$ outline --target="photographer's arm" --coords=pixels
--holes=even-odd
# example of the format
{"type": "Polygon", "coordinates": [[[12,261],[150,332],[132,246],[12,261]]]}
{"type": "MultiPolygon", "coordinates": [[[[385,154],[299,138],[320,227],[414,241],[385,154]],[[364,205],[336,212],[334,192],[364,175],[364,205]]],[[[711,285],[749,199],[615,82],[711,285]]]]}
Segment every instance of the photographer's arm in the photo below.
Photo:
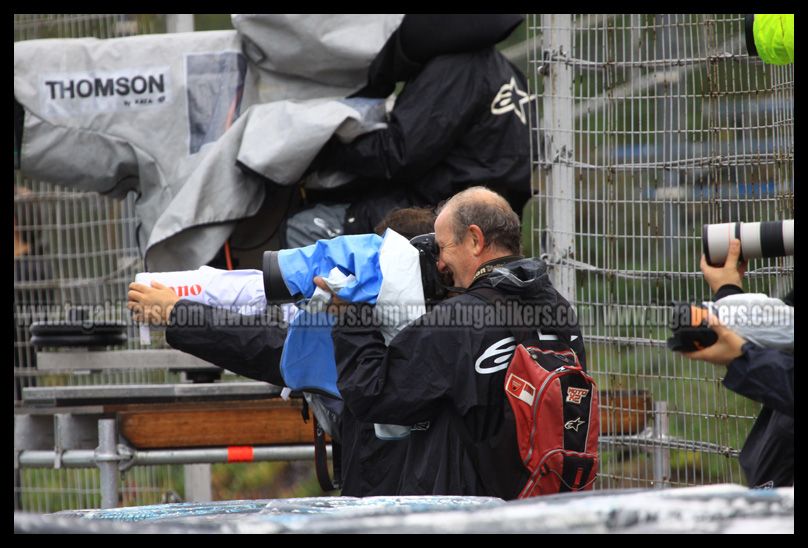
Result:
{"type": "Polygon", "coordinates": [[[257,316],[247,316],[225,308],[218,308],[179,298],[169,287],[153,280],[151,287],[138,283],[130,283],[127,305],[136,321],[166,326],[166,341],[174,348],[188,353],[240,375],[280,386],[284,385],[279,369],[280,359],[287,330],[268,316],[270,309],[257,316]]]}
{"type": "Polygon", "coordinates": [[[747,341],[730,329],[720,323],[716,317],[711,315],[709,319],[710,327],[717,333],[718,337],[717,341],[713,344],[701,350],[693,352],[683,352],[683,355],[688,358],[706,361],[714,364],[727,366],[734,360],[741,356],[743,346],[747,341]]]}
{"type": "Polygon", "coordinates": [[[385,347],[383,335],[369,320],[372,306],[367,304],[352,304],[346,306],[333,332],[333,337],[338,375],[338,386],[346,405],[356,417],[365,422],[369,422],[406,425],[428,420],[433,416],[441,398],[449,391],[449,381],[434,371],[440,366],[436,363],[451,345],[445,345],[440,351],[434,348],[435,339],[430,330],[419,327],[419,321],[403,330],[385,347]]]}
{"type": "Polygon", "coordinates": [[[723,381],[724,386],[734,392],[761,403],[765,406],[779,411],[789,416],[794,417],[794,359],[792,355],[778,350],[763,348],[747,342],[743,347],[741,356],[730,362],[726,375],[723,381]]]}
{"type": "Polygon", "coordinates": [[[727,366],[727,372],[723,381],[724,386],[736,393],[793,417],[793,356],[777,350],[760,347],[747,341],[728,328],[720,324],[716,317],[710,316],[711,328],[719,335],[716,343],[702,350],[682,354],[688,358],[706,361],[714,364],[727,366]]]}
{"type": "Polygon", "coordinates": [[[406,425],[428,420],[433,413],[438,401],[449,389],[448,383],[435,374],[435,357],[444,354],[445,348],[437,353],[433,347],[435,338],[426,330],[417,327],[423,316],[402,331],[387,345],[373,317],[373,305],[366,303],[349,303],[337,297],[321,276],[312,280],[316,286],[333,294],[329,311],[337,317],[332,332],[338,377],[337,384],[345,404],[357,418],[364,422],[406,425]]]}
{"type": "Polygon", "coordinates": [[[287,330],[265,313],[257,316],[245,316],[230,310],[179,299],[170,312],[166,329],[166,341],[174,348],[185,352],[246,377],[280,386],[285,386],[280,371],[280,361],[287,330]]]}

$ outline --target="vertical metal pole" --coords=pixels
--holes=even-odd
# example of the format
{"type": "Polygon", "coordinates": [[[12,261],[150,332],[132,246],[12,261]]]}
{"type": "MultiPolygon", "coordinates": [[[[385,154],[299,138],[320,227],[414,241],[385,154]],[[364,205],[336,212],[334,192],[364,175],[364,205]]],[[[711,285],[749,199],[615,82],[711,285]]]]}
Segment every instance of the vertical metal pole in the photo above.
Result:
{"type": "MultiPolygon", "coordinates": [[[[547,225],[547,248],[552,262],[575,258],[575,204],[573,132],[574,127],[573,112],[573,91],[572,68],[564,59],[572,56],[572,14],[544,14],[543,50],[550,54],[549,69],[544,74],[544,92],[543,103],[546,123],[545,156],[552,164],[548,187],[548,201],[546,205],[547,225]]],[[[557,264],[552,266],[550,274],[555,288],[574,305],[576,300],[575,271],[571,265],[557,264]]]]}
{"type": "Polygon", "coordinates": [[[95,456],[97,466],[100,470],[101,481],[102,509],[115,508],[118,504],[118,495],[119,479],[116,423],[115,419],[102,419],[98,421],[99,444],[95,456]]]}
{"type": "Polygon", "coordinates": [[[211,477],[211,464],[207,463],[201,464],[188,464],[184,466],[185,502],[208,502],[212,501],[211,477]]]}
{"type": "MultiPolygon", "coordinates": [[[[212,500],[211,481],[211,464],[184,465],[185,500],[191,502],[208,502],[212,500]]],[[[194,32],[194,14],[167,14],[166,18],[167,32],[171,33],[182,32],[194,32]]]]}
{"type": "Polygon", "coordinates": [[[166,14],[166,20],[167,32],[171,33],[182,32],[194,32],[194,14],[166,14]]]}
{"type": "Polygon", "coordinates": [[[654,413],[655,417],[653,431],[654,439],[659,443],[655,446],[654,453],[654,487],[659,489],[669,487],[671,474],[670,465],[670,456],[669,449],[662,444],[668,439],[669,429],[667,403],[666,401],[658,401],[654,403],[654,413]]]}
{"type": "Polygon", "coordinates": [[[20,451],[15,448],[14,455],[14,511],[19,511],[23,510],[22,501],[22,493],[23,493],[21,468],[19,462],[20,451]]]}

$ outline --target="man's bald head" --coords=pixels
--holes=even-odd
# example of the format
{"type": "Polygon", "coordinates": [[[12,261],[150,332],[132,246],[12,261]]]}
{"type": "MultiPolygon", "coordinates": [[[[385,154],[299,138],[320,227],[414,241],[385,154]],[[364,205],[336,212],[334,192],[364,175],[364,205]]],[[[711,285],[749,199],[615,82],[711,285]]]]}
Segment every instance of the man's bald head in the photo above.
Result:
{"type": "Polygon", "coordinates": [[[502,196],[482,186],[477,186],[465,190],[453,196],[438,209],[438,215],[444,213],[452,219],[455,243],[462,240],[469,226],[475,225],[480,228],[485,238],[486,247],[492,246],[516,255],[521,253],[521,226],[518,216],[502,196]]]}

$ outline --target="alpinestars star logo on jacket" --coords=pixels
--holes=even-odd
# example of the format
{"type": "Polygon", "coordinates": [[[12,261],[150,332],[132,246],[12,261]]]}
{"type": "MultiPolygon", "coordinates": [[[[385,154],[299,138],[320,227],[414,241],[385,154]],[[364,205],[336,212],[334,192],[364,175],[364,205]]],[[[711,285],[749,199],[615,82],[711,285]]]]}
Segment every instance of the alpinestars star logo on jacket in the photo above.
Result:
{"type": "Polygon", "coordinates": [[[491,105],[491,112],[495,115],[502,115],[507,113],[513,111],[523,124],[527,124],[526,116],[524,106],[527,103],[533,98],[524,91],[518,88],[515,78],[513,76],[510,81],[502,86],[494,98],[491,105]],[[513,100],[516,95],[517,101],[513,100]]]}
{"type": "Polygon", "coordinates": [[[475,361],[475,370],[481,374],[491,374],[501,370],[507,368],[516,346],[514,337],[507,337],[496,342],[487,348],[479,358],[475,361]],[[495,365],[483,367],[483,361],[492,358],[495,365]],[[506,344],[511,346],[508,346],[503,348],[506,344]]]}

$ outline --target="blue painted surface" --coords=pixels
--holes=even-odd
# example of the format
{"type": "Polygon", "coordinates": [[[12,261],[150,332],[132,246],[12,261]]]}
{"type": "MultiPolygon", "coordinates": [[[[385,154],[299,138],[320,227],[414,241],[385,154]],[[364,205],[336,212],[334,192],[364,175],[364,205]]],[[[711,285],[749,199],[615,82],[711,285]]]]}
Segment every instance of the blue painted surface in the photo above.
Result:
{"type": "Polygon", "coordinates": [[[505,504],[503,500],[491,497],[468,497],[448,496],[372,497],[360,498],[339,496],[304,498],[226,501],[219,502],[166,504],[98,510],[64,511],[55,515],[78,517],[89,520],[109,520],[123,522],[150,522],[183,518],[211,518],[220,519],[225,516],[247,516],[263,521],[276,522],[287,525],[314,517],[345,515],[375,515],[382,514],[399,515],[403,514],[476,508],[505,504]]]}

